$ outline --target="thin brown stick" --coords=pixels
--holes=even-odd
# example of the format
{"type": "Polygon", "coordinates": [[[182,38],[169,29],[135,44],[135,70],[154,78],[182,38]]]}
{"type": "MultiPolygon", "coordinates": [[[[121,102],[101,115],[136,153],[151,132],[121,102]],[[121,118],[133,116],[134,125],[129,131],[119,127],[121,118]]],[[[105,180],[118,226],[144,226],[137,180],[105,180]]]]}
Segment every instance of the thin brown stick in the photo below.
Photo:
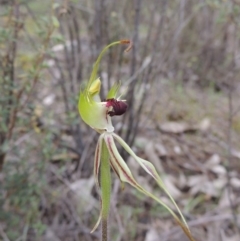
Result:
{"type": "MultiPolygon", "coordinates": [[[[136,68],[137,62],[137,58],[136,60],[138,46],[139,34],[139,24],[141,5],[142,0],[136,0],[135,3],[135,8],[134,27],[133,42],[134,44],[132,50],[132,57],[130,71],[130,75],[131,77],[134,73],[136,68]]],[[[133,124],[134,120],[134,101],[135,103],[134,94],[134,87],[136,84],[136,79],[132,81],[129,87],[127,95],[129,96],[128,100],[129,110],[128,114],[123,116],[123,126],[126,122],[128,123],[128,127],[125,138],[124,138],[128,143],[130,137],[133,124]]],[[[122,133],[122,131],[120,131],[120,136],[122,133]]]]}
{"type": "MultiPolygon", "coordinates": [[[[136,113],[133,125],[133,130],[130,137],[129,138],[129,144],[132,145],[136,136],[138,127],[140,122],[139,120],[144,106],[146,97],[149,89],[145,88],[142,100],[136,113]]],[[[162,16],[159,21],[158,26],[157,32],[155,38],[153,42],[154,42],[151,53],[156,53],[158,45],[157,44],[159,41],[160,34],[161,34],[164,22],[164,17],[162,16]]],[[[153,68],[153,63],[154,63],[156,59],[154,54],[153,55],[149,68],[146,70],[146,74],[143,74],[143,77],[142,82],[145,84],[147,84],[151,78],[150,78],[153,68]]],[[[167,5],[167,1],[165,0],[163,0],[162,5],[162,15],[163,15],[167,5]]]]}
{"type": "Polygon", "coordinates": [[[230,86],[230,90],[228,92],[228,107],[229,111],[228,118],[228,138],[227,136],[228,141],[227,160],[226,164],[227,176],[227,186],[228,198],[230,205],[231,210],[235,226],[237,230],[238,235],[240,238],[240,228],[238,224],[237,214],[236,213],[236,209],[234,205],[234,201],[232,200],[231,193],[232,189],[230,181],[230,165],[232,157],[232,134],[233,116],[233,90],[230,86]]]}

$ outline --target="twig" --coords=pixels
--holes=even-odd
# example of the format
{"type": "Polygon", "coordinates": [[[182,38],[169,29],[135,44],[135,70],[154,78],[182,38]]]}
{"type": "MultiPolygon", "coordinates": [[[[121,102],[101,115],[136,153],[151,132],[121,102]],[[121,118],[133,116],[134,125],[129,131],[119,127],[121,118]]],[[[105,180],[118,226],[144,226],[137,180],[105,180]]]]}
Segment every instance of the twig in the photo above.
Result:
{"type": "MultiPolygon", "coordinates": [[[[138,127],[140,122],[139,119],[140,119],[140,115],[144,106],[146,97],[148,92],[148,90],[146,87],[143,94],[142,100],[136,112],[135,121],[134,120],[133,130],[131,134],[131,137],[129,141],[129,144],[132,145],[136,136],[138,127]]],[[[159,37],[161,33],[163,27],[164,21],[164,17],[162,16],[159,21],[156,35],[154,41],[151,53],[155,53],[157,49],[157,44],[159,41],[159,37]]],[[[155,54],[153,54],[150,64],[149,69],[148,67],[146,75],[144,75],[143,80],[142,82],[145,84],[149,81],[153,68],[153,64],[155,61],[155,54]]],[[[167,6],[167,1],[165,0],[163,0],[162,7],[162,15],[163,15],[167,6]]]]}
{"type": "MultiPolygon", "coordinates": [[[[13,35],[9,45],[6,43],[8,47],[5,56],[2,61],[4,62],[3,66],[3,77],[2,75],[4,86],[8,86],[6,91],[7,95],[7,101],[3,104],[10,110],[7,113],[5,120],[5,124],[8,128],[6,133],[1,133],[1,144],[8,140],[11,134],[13,127],[9,126],[12,122],[14,127],[15,121],[12,117],[12,112],[14,112],[15,107],[18,103],[14,97],[14,93],[15,71],[15,61],[17,49],[17,43],[19,32],[22,27],[19,20],[20,16],[19,7],[19,1],[13,1],[6,25],[5,28],[13,29],[13,35]],[[12,22],[15,24],[11,27],[12,22]]],[[[4,151],[0,150],[0,172],[3,166],[6,154],[4,151]]]]}
{"type": "Polygon", "coordinates": [[[28,221],[24,228],[22,237],[22,241],[26,241],[27,240],[27,236],[29,228],[29,224],[28,221]]]}
{"type": "Polygon", "coordinates": [[[0,233],[3,239],[3,241],[10,241],[10,240],[4,231],[0,223],[0,233]]]}
{"type": "MultiPolygon", "coordinates": [[[[139,24],[141,5],[142,0],[135,0],[135,9],[134,28],[133,42],[132,57],[130,73],[130,76],[132,76],[135,72],[136,67],[137,63],[137,58],[136,60],[138,46],[139,36],[139,24]]],[[[135,117],[134,116],[134,110],[133,108],[135,99],[134,98],[134,87],[136,84],[136,79],[130,84],[128,92],[128,96],[130,96],[129,100],[128,98],[128,103],[130,112],[128,114],[127,118],[124,118],[124,120],[123,125],[125,121],[125,119],[128,123],[128,129],[125,138],[126,142],[130,143],[129,142],[129,139],[132,132],[131,129],[132,129],[135,117]]]]}
{"type": "Polygon", "coordinates": [[[83,165],[87,157],[92,146],[92,144],[91,140],[94,140],[95,138],[98,134],[96,132],[92,132],[91,137],[90,135],[89,140],[85,146],[80,159],[75,169],[79,171],[78,172],[79,177],[81,177],[81,173],[83,165]]]}
{"type": "Polygon", "coordinates": [[[240,227],[239,227],[236,213],[235,209],[231,195],[231,189],[232,191],[230,180],[230,165],[232,157],[232,132],[233,114],[232,116],[233,110],[233,103],[232,88],[230,87],[228,94],[228,106],[229,110],[228,121],[228,138],[227,136],[228,142],[227,161],[226,160],[227,179],[227,187],[228,197],[234,221],[238,233],[239,239],[240,237],[240,227]]]}

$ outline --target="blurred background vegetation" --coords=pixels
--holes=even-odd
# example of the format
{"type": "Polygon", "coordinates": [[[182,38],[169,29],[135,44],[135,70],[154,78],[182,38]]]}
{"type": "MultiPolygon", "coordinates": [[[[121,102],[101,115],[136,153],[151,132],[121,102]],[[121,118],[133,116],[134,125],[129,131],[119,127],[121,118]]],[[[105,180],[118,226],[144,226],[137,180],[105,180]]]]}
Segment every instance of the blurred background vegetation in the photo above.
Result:
{"type": "MultiPolygon", "coordinates": [[[[112,48],[105,57],[98,74],[103,81],[102,97],[111,84],[120,79],[128,89],[125,96],[130,107],[123,118],[115,117],[116,131],[142,156],[155,164],[188,220],[196,240],[240,240],[239,204],[240,200],[240,97],[240,0],[147,0],[118,0],[0,0],[0,240],[7,241],[48,240],[91,241],[100,239],[99,231],[89,234],[99,213],[98,198],[92,177],[94,148],[97,135],[81,121],[77,109],[77,100],[81,84],[88,80],[93,64],[101,49],[108,43],[121,39],[130,39],[134,42],[132,51],[126,54],[123,47],[112,48]]],[[[118,181],[114,175],[110,234],[113,241],[128,241],[185,240],[173,221],[161,207],[128,187],[122,192],[118,181]]],[[[123,155],[135,171],[135,176],[149,189],[161,197],[161,193],[122,150],[123,155]]]]}

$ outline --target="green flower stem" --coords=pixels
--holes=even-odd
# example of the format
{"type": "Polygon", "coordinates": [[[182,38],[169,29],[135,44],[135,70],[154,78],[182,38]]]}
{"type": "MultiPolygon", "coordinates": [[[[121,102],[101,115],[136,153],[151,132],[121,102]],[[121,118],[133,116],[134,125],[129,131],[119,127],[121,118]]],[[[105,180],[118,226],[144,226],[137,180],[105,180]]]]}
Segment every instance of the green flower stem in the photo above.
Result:
{"type": "Polygon", "coordinates": [[[110,158],[108,150],[105,142],[102,143],[101,163],[101,175],[100,180],[101,186],[102,206],[102,241],[107,241],[108,228],[107,227],[108,216],[110,207],[110,203],[111,185],[111,177],[110,166],[110,162],[109,158],[110,158]]]}

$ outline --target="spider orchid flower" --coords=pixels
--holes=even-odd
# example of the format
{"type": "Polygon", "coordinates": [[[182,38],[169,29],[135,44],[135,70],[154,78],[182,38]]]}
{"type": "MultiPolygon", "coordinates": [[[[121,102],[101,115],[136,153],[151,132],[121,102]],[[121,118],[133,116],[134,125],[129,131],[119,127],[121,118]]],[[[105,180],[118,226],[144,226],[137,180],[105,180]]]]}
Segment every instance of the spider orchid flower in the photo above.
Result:
{"type": "Polygon", "coordinates": [[[125,141],[121,137],[114,133],[114,128],[111,121],[111,118],[116,115],[123,115],[127,109],[127,105],[125,101],[117,97],[120,85],[115,83],[109,91],[105,100],[101,101],[99,94],[101,86],[101,82],[97,75],[100,61],[106,51],[112,46],[120,44],[130,44],[126,51],[129,51],[132,43],[128,40],[121,40],[110,44],[103,49],[94,65],[90,78],[85,88],[81,90],[78,105],[80,115],[84,122],[94,129],[100,134],[96,148],[94,162],[94,178],[100,194],[101,204],[100,216],[92,232],[97,228],[102,220],[102,241],[107,241],[107,223],[110,205],[111,185],[111,175],[110,168],[112,168],[122,183],[127,182],[141,192],[155,200],[167,209],[181,227],[190,240],[194,240],[190,232],[186,222],[180,210],[172,197],[168,191],[153,165],[149,162],[137,156],[125,141]],[[149,175],[153,177],[161,188],[167,195],[175,207],[178,214],[178,216],[173,210],[157,197],[148,191],[137,182],[133,176],[128,166],[119,153],[115,143],[118,142],[138,163],[149,175]]]}

